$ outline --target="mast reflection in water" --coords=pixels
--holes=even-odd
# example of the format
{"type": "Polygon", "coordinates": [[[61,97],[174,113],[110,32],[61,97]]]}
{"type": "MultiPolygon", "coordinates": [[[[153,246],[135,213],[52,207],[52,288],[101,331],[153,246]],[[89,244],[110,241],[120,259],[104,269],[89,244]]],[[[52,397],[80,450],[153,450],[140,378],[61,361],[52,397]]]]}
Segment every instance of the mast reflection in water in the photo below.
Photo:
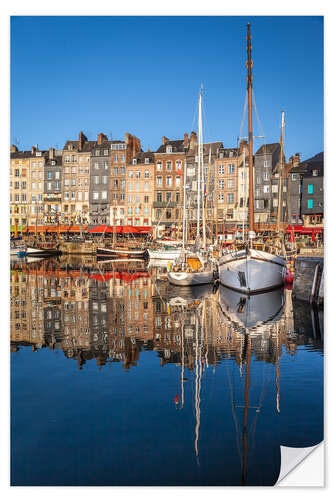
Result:
{"type": "Polygon", "coordinates": [[[217,290],[210,285],[189,289],[171,286],[165,279],[165,269],[145,266],[144,262],[99,263],[93,258],[85,257],[84,264],[78,259],[47,260],[33,264],[13,262],[11,272],[11,404],[12,416],[11,457],[11,481],[13,485],[273,485],[278,478],[280,467],[280,445],[300,447],[315,445],[323,439],[323,350],[322,312],[292,301],[290,290],[280,290],[249,297],[221,287],[217,290]]]}

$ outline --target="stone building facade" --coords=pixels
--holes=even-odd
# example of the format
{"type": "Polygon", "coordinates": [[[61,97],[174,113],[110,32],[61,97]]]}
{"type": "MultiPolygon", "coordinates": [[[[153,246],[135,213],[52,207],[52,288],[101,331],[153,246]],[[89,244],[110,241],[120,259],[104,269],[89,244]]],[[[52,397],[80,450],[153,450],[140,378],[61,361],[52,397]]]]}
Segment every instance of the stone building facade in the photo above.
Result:
{"type": "Polygon", "coordinates": [[[171,228],[176,228],[180,220],[180,209],[182,201],[182,194],[183,173],[185,153],[184,144],[186,135],[185,133],[184,140],[170,140],[166,137],[162,137],[162,144],[154,154],[155,162],[155,178],[153,210],[153,218],[154,224],[162,229],[171,228]]]}
{"type": "Polygon", "coordinates": [[[60,222],[62,197],[62,154],[56,154],[56,150],[53,148],[49,148],[48,154],[45,158],[44,177],[44,223],[47,224],[49,223],[54,224],[60,222]]]}
{"type": "Polygon", "coordinates": [[[238,165],[242,158],[237,148],[225,148],[221,146],[218,151],[217,158],[215,161],[215,184],[216,188],[215,195],[215,202],[217,211],[216,216],[218,227],[220,232],[228,226],[234,226],[237,219],[237,215],[235,210],[238,196],[238,165]]]}
{"type": "Polygon", "coordinates": [[[63,195],[62,202],[62,222],[72,224],[79,221],[85,223],[89,223],[89,199],[90,177],[90,166],[91,152],[97,141],[88,141],[83,132],[79,132],[79,141],[67,141],[63,150],[63,160],[62,191],[63,195]]]}
{"type": "Polygon", "coordinates": [[[97,225],[106,224],[110,224],[110,180],[111,158],[111,144],[106,135],[100,133],[98,136],[97,143],[93,146],[91,151],[90,172],[89,208],[89,212],[90,224],[97,225]]]}
{"type": "Polygon", "coordinates": [[[112,141],[111,148],[110,192],[110,224],[115,225],[122,225],[128,223],[126,210],[127,204],[127,171],[128,165],[132,165],[132,162],[135,155],[141,152],[141,146],[140,139],[126,132],[124,141],[112,141]]]}
{"type": "Polygon", "coordinates": [[[154,154],[150,152],[142,152],[135,155],[132,160],[132,164],[127,166],[126,179],[127,190],[126,191],[126,199],[125,212],[128,225],[141,226],[152,226],[152,209],[154,197],[154,154]]]}

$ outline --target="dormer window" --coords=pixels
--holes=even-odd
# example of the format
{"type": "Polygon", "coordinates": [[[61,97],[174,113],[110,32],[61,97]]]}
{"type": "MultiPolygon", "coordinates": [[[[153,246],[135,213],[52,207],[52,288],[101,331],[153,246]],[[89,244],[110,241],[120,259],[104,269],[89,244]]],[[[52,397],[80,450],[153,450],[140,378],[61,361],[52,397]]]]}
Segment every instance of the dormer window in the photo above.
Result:
{"type": "Polygon", "coordinates": [[[172,153],[172,146],[171,145],[167,145],[166,148],[166,153],[172,153]]]}
{"type": "Polygon", "coordinates": [[[69,144],[68,146],[68,150],[72,150],[73,148],[72,144],[69,144]]]}
{"type": "Polygon", "coordinates": [[[313,170],[312,171],[312,175],[314,176],[318,176],[318,171],[319,170],[315,169],[313,170]]]}
{"type": "Polygon", "coordinates": [[[146,156],[145,160],[145,164],[149,164],[150,162],[149,156],[148,159],[146,156]]]}
{"type": "Polygon", "coordinates": [[[233,157],[233,151],[230,151],[229,153],[229,157],[233,157]]]}
{"type": "Polygon", "coordinates": [[[134,165],[138,164],[137,163],[137,159],[135,158],[133,158],[132,163],[134,165]]]}
{"type": "Polygon", "coordinates": [[[55,165],[56,163],[53,159],[51,162],[51,165],[55,165]]]}
{"type": "Polygon", "coordinates": [[[224,152],[221,152],[219,156],[219,158],[222,158],[220,159],[224,158],[224,152]]]}
{"type": "Polygon", "coordinates": [[[96,150],[95,155],[98,156],[100,155],[100,150],[96,150]]]}
{"type": "Polygon", "coordinates": [[[108,149],[104,150],[104,156],[107,156],[108,154],[108,150],[106,150],[108,149]]]}
{"type": "Polygon", "coordinates": [[[36,156],[38,157],[42,156],[42,154],[39,150],[37,153],[36,151],[36,156]]]}

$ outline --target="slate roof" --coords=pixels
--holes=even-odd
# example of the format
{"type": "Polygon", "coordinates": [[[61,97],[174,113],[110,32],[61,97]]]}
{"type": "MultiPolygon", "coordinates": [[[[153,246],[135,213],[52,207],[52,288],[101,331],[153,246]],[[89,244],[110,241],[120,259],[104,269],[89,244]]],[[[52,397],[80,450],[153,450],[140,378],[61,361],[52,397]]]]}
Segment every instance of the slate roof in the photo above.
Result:
{"type": "Polygon", "coordinates": [[[32,154],[31,150],[27,150],[29,151],[23,151],[11,152],[10,154],[10,158],[12,159],[16,159],[39,158],[43,157],[45,158],[48,154],[48,150],[38,151],[40,150],[38,150],[33,153],[32,154]],[[41,153],[41,156],[36,156],[36,152],[41,153]]]}
{"type": "Polygon", "coordinates": [[[145,159],[148,158],[149,158],[149,164],[153,164],[155,159],[154,157],[154,153],[152,152],[139,152],[141,153],[137,153],[133,158],[137,160],[137,164],[145,164],[145,159]]]}
{"type": "Polygon", "coordinates": [[[180,153],[184,152],[184,140],[182,139],[180,140],[168,140],[165,145],[161,145],[156,151],[156,153],[166,153],[166,147],[171,145],[172,147],[172,153],[180,153]]]}
{"type": "Polygon", "coordinates": [[[296,173],[300,174],[304,176],[308,176],[312,177],[312,170],[318,170],[318,176],[323,176],[324,172],[324,154],[322,151],[313,157],[302,162],[298,165],[290,169],[289,174],[296,173]]]}
{"type": "Polygon", "coordinates": [[[78,151],[79,143],[79,141],[75,140],[69,140],[65,142],[64,150],[65,152],[69,151],[80,152],[91,152],[92,148],[97,144],[97,141],[85,141],[83,145],[83,149],[80,151],[78,151]],[[72,145],[72,149],[70,151],[68,148],[69,145],[72,145]]]}
{"type": "Polygon", "coordinates": [[[280,147],[280,144],[278,143],[272,143],[270,144],[265,144],[260,147],[255,154],[255,155],[259,155],[272,154],[276,149],[280,147]]]}

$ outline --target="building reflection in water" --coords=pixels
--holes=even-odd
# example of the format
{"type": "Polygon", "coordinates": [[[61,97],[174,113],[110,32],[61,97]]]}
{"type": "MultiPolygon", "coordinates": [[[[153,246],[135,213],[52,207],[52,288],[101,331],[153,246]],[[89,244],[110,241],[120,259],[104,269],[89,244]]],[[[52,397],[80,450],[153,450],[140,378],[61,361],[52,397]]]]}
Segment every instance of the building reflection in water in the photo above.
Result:
{"type": "Polygon", "coordinates": [[[184,407],[186,370],[193,372],[192,378],[194,399],[193,445],[196,458],[200,464],[200,429],[202,381],[206,371],[232,359],[238,367],[243,390],[242,397],[236,400],[228,365],[227,374],[233,416],[237,430],[237,441],[242,469],[242,484],[246,483],[246,460],[248,448],[248,417],[250,408],[254,408],[257,418],[262,403],[250,400],[251,364],[252,359],[274,365],[276,400],[276,412],[280,412],[279,361],[283,350],[293,357],[301,344],[313,344],[314,348],[322,349],[322,316],[314,309],[307,315],[310,327],[304,327],[305,316],[299,306],[298,314],[294,314],[291,290],[277,290],[264,294],[248,297],[222,287],[216,290],[209,286],[196,287],[191,290],[171,286],[164,278],[164,269],[146,267],[144,262],[98,262],[93,258],[85,259],[85,263],[68,259],[44,260],[35,264],[19,263],[11,264],[11,349],[14,353],[22,346],[31,346],[33,351],[44,348],[61,350],[68,359],[76,361],[81,371],[88,360],[96,359],[99,370],[108,363],[121,363],[126,371],[138,363],[142,350],[155,350],[162,366],[173,362],[180,367],[179,391],[174,397],[175,408],[180,411],[184,407]],[[242,421],[239,423],[239,408],[242,412],[242,421]]]}

